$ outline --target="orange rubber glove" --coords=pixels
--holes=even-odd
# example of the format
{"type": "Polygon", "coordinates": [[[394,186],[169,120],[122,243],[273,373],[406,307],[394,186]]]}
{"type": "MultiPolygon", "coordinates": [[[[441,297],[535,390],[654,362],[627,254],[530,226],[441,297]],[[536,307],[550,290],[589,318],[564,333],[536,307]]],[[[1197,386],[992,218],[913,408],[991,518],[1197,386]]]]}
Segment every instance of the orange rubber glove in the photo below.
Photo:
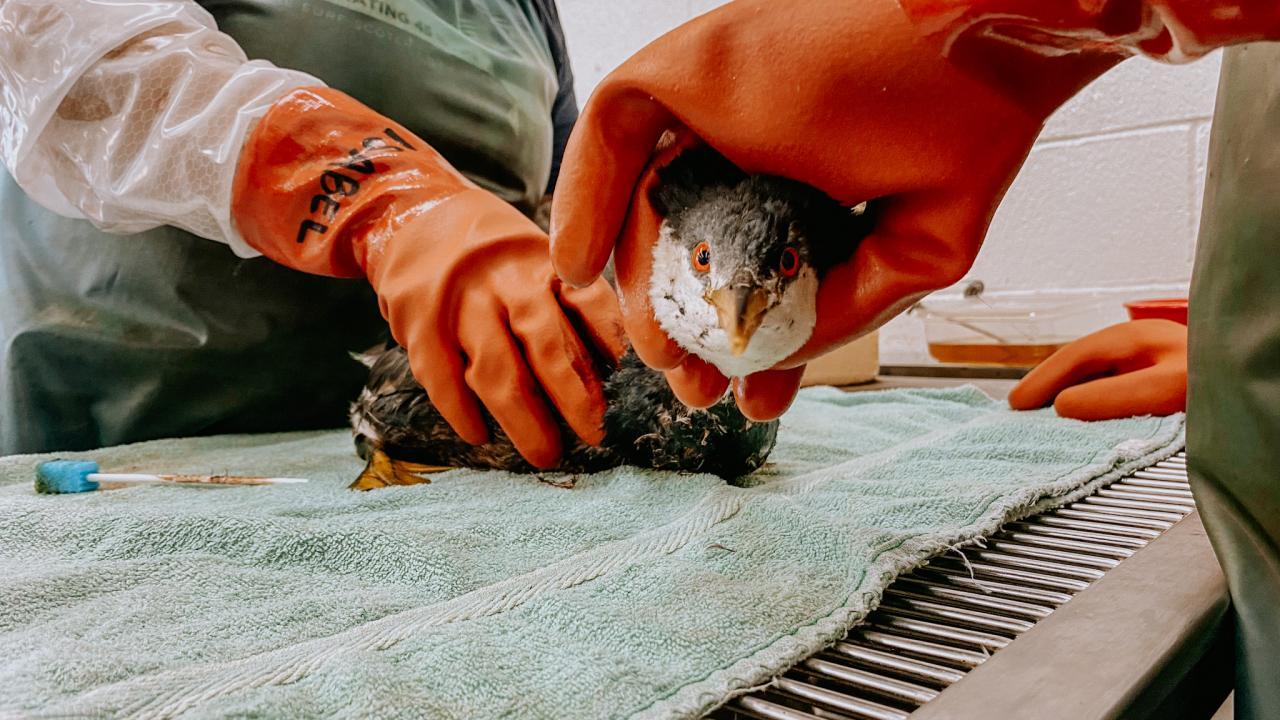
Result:
{"type": "Polygon", "coordinates": [[[625,325],[633,345],[646,364],[668,371],[668,380],[682,401],[698,406],[711,405],[723,392],[727,382],[713,367],[687,355],[656,324],[647,297],[652,247],[659,221],[646,192],[665,156],[653,156],[657,141],[666,129],[703,139],[748,172],[770,173],[807,182],[849,206],[878,197],[877,226],[849,263],[828,273],[819,292],[817,326],[809,343],[779,369],[750,376],[734,384],[739,407],[753,419],[775,418],[790,404],[799,385],[804,361],[872,330],[931,291],[957,281],[971,265],[995,209],[1051,110],[1120,58],[1116,55],[1041,59],[1046,79],[1035,97],[1011,96],[949,63],[941,40],[922,37],[895,0],[832,3],[828,0],[737,0],[690,22],[643,49],[605,79],[588,102],[567,148],[552,211],[552,252],[556,270],[569,282],[586,284],[598,276],[614,250],[625,325]]]}
{"type": "Polygon", "coordinates": [[[628,334],[644,362],[667,372],[673,388],[688,404],[707,405],[725,389],[725,378],[675,345],[654,322],[645,292],[658,221],[647,197],[654,167],[665,161],[653,148],[664,129],[697,136],[749,172],[772,173],[809,183],[848,205],[876,198],[878,224],[847,265],[829,273],[820,288],[817,326],[810,341],[775,371],[756,374],[734,385],[738,404],[753,419],[772,418],[787,408],[799,383],[801,363],[872,330],[926,294],[958,280],[972,264],[992,215],[1049,114],[1099,74],[1137,50],[1167,50],[1175,34],[1188,54],[1214,45],[1280,36],[1275,0],[900,0],[866,0],[838,3],[827,0],[735,0],[656,40],[607,77],[592,95],[569,143],[553,205],[552,251],[556,269],[569,282],[585,283],[596,277],[614,251],[628,334]],[[1152,17],[1175,21],[1172,35],[1152,17]]]}
{"type": "Polygon", "coordinates": [[[394,338],[407,349],[413,372],[448,423],[469,443],[484,443],[489,435],[481,409],[482,403],[528,461],[539,467],[554,466],[563,451],[559,426],[547,399],[585,442],[598,443],[603,439],[604,398],[595,358],[616,359],[624,351],[615,293],[601,280],[581,290],[564,287],[552,271],[547,238],[530,219],[467,180],[420,138],[340,92],[329,89],[300,89],[280,99],[254,128],[241,154],[233,188],[232,211],[239,231],[250,245],[279,263],[304,272],[343,277],[366,277],[376,292],[394,338]]]}
{"type": "Polygon", "coordinates": [[[1112,326],[1070,343],[1032,370],[1011,392],[1008,399],[1010,406],[1017,410],[1037,409],[1052,402],[1059,415],[1080,420],[1099,420],[1146,415],[1165,415],[1185,411],[1187,390],[1187,327],[1172,321],[1155,319],[1132,321],[1112,326]]]}

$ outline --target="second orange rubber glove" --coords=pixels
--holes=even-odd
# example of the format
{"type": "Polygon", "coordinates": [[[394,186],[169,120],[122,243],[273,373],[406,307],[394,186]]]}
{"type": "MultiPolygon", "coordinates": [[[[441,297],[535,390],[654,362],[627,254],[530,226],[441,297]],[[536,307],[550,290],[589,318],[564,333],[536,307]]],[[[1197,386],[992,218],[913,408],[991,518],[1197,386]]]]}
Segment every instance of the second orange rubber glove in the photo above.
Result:
{"type": "Polygon", "coordinates": [[[1052,403],[1060,416],[1082,420],[1102,420],[1144,415],[1167,415],[1186,410],[1188,328],[1174,321],[1153,319],[1128,322],[1106,328],[1070,343],[1032,370],[1011,392],[1008,399],[1011,407],[1017,410],[1031,410],[1052,403]]]}
{"type": "Polygon", "coordinates": [[[482,443],[489,435],[480,407],[486,408],[528,461],[541,468],[554,465],[563,450],[556,410],[583,440],[597,444],[603,437],[604,399],[596,361],[616,359],[624,350],[615,294],[602,280],[579,290],[563,286],[552,270],[547,238],[533,222],[495,196],[468,181],[422,139],[337,90],[299,89],[279,100],[256,126],[242,151],[233,188],[232,213],[246,243],[280,263],[305,272],[342,277],[366,277],[374,289],[395,339],[407,349],[413,372],[445,419],[467,442],[482,443]]]}
{"type": "Polygon", "coordinates": [[[775,417],[788,407],[799,384],[803,362],[873,329],[928,292],[955,282],[971,265],[995,209],[1052,109],[1120,58],[1115,56],[1041,58],[1029,61],[1043,70],[1044,80],[1034,96],[1012,94],[950,64],[943,40],[923,37],[896,0],[833,2],[829,0],[736,0],[698,18],[650,44],[608,76],[594,92],[570,140],[557,189],[552,218],[553,257],[559,274],[575,284],[593,281],[614,251],[627,331],[639,355],[650,365],[668,371],[668,380],[681,399],[698,406],[713,403],[727,385],[723,377],[670,341],[654,321],[646,291],[658,220],[647,196],[654,169],[666,160],[653,150],[666,129],[701,138],[746,171],[779,175],[806,182],[848,205],[876,199],[877,226],[849,263],[828,273],[819,292],[817,326],[808,344],[779,369],[750,376],[734,385],[740,409],[755,419],[775,417]]]}

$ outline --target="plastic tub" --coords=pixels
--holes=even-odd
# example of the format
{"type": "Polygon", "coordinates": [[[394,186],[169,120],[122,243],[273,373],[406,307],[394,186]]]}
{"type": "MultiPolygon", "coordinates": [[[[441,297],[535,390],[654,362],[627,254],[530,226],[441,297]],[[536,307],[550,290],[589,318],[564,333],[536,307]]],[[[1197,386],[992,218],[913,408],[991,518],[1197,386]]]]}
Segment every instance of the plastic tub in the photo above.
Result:
{"type": "Polygon", "coordinates": [[[978,297],[954,300],[930,300],[917,305],[913,312],[923,319],[929,354],[939,362],[950,364],[1016,367],[1033,367],[1068,343],[1105,325],[1103,317],[1104,302],[1100,299],[996,299],[978,297]]]}
{"type": "Polygon", "coordinates": [[[1159,299],[1138,301],[1126,303],[1125,306],[1132,320],[1151,319],[1165,319],[1174,321],[1184,325],[1188,325],[1188,300],[1184,298],[1176,298],[1174,299],[1159,299]]]}
{"type": "Polygon", "coordinates": [[[873,332],[809,362],[802,378],[802,386],[824,385],[841,386],[849,386],[868,383],[876,379],[879,369],[879,356],[878,333],[873,332]]]}

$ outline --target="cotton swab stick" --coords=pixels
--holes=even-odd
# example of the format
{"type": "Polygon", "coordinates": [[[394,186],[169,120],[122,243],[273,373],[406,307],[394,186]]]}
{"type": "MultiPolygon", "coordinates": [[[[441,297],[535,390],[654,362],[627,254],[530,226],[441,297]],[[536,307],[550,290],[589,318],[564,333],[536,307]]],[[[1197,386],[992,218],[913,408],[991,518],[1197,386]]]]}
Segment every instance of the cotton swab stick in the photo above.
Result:
{"type": "Polygon", "coordinates": [[[307,483],[307,479],[299,478],[216,475],[109,473],[102,473],[97,463],[92,461],[54,460],[37,465],[35,487],[37,493],[58,494],[90,492],[100,489],[102,484],[114,485],[143,484],[252,485],[265,485],[307,483]]]}

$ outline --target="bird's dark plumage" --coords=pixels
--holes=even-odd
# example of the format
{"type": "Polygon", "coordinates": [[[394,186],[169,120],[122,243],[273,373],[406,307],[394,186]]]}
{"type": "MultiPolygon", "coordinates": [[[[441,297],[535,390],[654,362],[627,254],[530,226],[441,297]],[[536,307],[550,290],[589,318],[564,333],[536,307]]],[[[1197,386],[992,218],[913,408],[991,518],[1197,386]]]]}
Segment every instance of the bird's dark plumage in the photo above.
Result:
{"type": "MultiPolygon", "coordinates": [[[[706,410],[689,409],[675,397],[661,374],[644,366],[632,351],[626,354],[617,368],[607,370],[603,388],[608,405],[605,416],[605,440],[599,448],[582,443],[562,424],[567,451],[556,470],[571,473],[593,472],[625,464],[663,470],[712,473],[731,480],[748,474],[762,465],[774,446],[778,422],[752,422],[741,415],[730,398],[706,410]]],[[[469,445],[450,428],[413,377],[403,348],[396,346],[370,357],[370,380],[350,411],[358,453],[371,464],[356,486],[366,489],[387,484],[411,484],[414,465],[430,468],[466,467],[531,473],[537,471],[523,459],[496,422],[487,416],[492,441],[480,446],[469,445]],[[410,472],[390,474],[388,460],[410,472]]]]}

